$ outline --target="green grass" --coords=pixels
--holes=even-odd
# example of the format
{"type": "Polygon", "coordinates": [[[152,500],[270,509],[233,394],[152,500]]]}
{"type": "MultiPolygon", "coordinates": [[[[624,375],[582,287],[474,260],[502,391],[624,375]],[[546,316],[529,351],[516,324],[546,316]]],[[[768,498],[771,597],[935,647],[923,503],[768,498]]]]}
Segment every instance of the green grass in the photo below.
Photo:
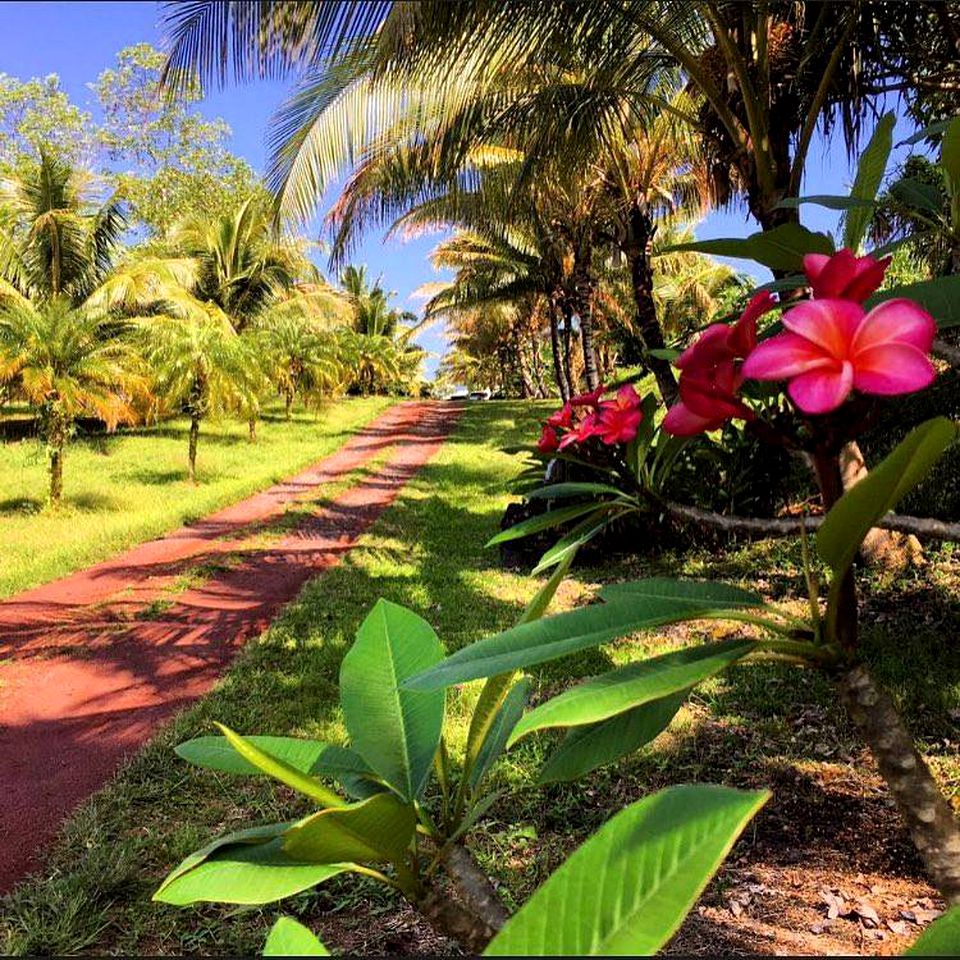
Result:
{"type": "MultiPolygon", "coordinates": [[[[339,742],[344,736],[336,686],[340,662],[361,620],[379,596],[407,605],[432,622],[449,651],[513,623],[538,583],[499,568],[497,553],[481,547],[496,529],[521,458],[501,452],[533,435],[537,411],[529,405],[493,402],[468,408],[456,433],[338,567],[311,583],[264,636],[250,644],[215,691],[165,730],[67,824],[42,873],[21,885],[2,905],[0,951],[15,953],[256,953],[277,914],[294,914],[319,932],[331,947],[359,952],[444,951],[395,896],[368,882],[346,877],[263,910],[238,911],[216,906],[182,909],[151,903],[149,898],[171,866],[215,835],[245,826],[299,815],[308,809],[290,792],[259,779],[227,777],[189,767],[171,752],[175,743],[209,731],[215,718],[242,732],[304,735],[339,742]]],[[[793,797],[783,771],[838,770],[849,780],[863,775],[866,760],[825,678],[795,668],[767,664],[742,666],[698,689],[671,729],[652,747],[590,776],[587,782],[536,789],[532,782],[553,741],[549,737],[524,739],[498,766],[495,779],[507,791],[470,839],[484,866],[497,876],[506,899],[520,904],[577,843],[623,805],[667,783],[704,780],[742,785],[776,784],[768,822],[779,823],[778,803],[793,797]]],[[[882,590],[869,583],[866,645],[878,669],[901,703],[946,788],[956,791],[960,782],[951,714],[960,707],[960,657],[951,638],[960,626],[957,561],[944,551],[932,565],[882,590]]],[[[801,584],[798,550],[784,543],[754,545],[724,554],[661,555],[655,559],[615,559],[579,572],[562,586],[557,604],[570,607],[593,593],[597,583],[658,573],[724,577],[756,586],[775,598],[795,599],[801,584]]],[[[718,628],[671,627],[536,669],[537,699],[558,691],[571,677],[597,673],[615,663],[687,644],[718,628]]],[[[448,723],[454,755],[463,747],[468,709],[479,690],[475,682],[450,699],[448,723]]],[[[809,802],[812,817],[829,816],[815,790],[809,802]]],[[[802,843],[808,824],[801,816],[779,829],[796,830],[802,843]]],[[[871,787],[863,802],[883,804],[871,787]]],[[[872,835],[870,843],[882,850],[887,838],[872,835]]]]}
{"type": "Polygon", "coordinates": [[[202,426],[198,455],[198,485],[192,485],[186,480],[187,421],[173,420],[151,429],[125,430],[113,435],[78,437],[68,448],[65,464],[65,499],[59,507],[46,506],[47,479],[45,451],[35,439],[0,444],[0,531],[4,546],[0,556],[0,597],[54,579],[202,516],[283,479],[337,449],[354,432],[396,401],[380,397],[342,400],[325,406],[319,415],[298,409],[288,424],[276,409],[267,409],[256,444],[248,443],[246,425],[232,421],[209,422],[202,426]]]}

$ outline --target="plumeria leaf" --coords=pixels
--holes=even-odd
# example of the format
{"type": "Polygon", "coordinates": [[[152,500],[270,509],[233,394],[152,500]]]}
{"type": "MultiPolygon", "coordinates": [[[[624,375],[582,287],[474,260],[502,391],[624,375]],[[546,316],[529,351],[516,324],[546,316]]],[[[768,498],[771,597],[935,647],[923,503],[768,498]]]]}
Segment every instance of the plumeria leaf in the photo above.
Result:
{"type": "Polygon", "coordinates": [[[259,841],[254,830],[244,831],[224,837],[186,858],[167,878],[154,895],[153,900],[180,906],[198,902],[218,902],[254,905],[272,902],[309,888],[351,868],[351,864],[319,864],[298,861],[284,852],[282,835],[268,836],[279,827],[286,829],[288,824],[254,829],[262,831],[259,841]]]}
{"type": "Polygon", "coordinates": [[[486,546],[491,547],[495,545],[524,537],[562,524],[604,507],[592,501],[591,503],[559,508],[540,514],[523,521],[496,535],[487,542],[486,546]]]}
{"type": "Polygon", "coordinates": [[[516,726],[508,742],[509,747],[523,737],[540,730],[558,727],[574,727],[598,722],[687,689],[717,673],[754,651],[757,646],[755,641],[735,638],[684,649],[626,665],[579,684],[528,712],[516,726]]]}
{"type": "Polygon", "coordinates": [[[279,918],[271,929],[264,947],[263,957],[330,956],[329,952],[321,941],[305,926],[292,918],[283,916],[279,918]]]}
{"type": "Polygon", "coordinates": [[[804,197],[793,197],[782,199],[775,208],[788,209],[795,209],[805,204],[821,206],[828,209],[844,211],[859,208],[873,209],[875,205],[873,201],[852,196],[828,195],[812,195],[804,197]]]}
{"type": "Polygon", "coordinates": [[[215,723],[235,752],[252,766],[293,789],[325,805],[340,805],[344,803],[343,799],[311,776],[277,756],[260,747],[252,741],[236,733],[220,723],[215,723]]]}
{"type": "Polygon", "coordinates": [[[862,480],[849,490],[834,504],[817,533],[816,541],[819,552],[834,573],[828,602],[828,620],[834,622],[841,583],[869,530],[908,493],[924,479],[946,450],[957,439],[957,428],[948,418],[938,417],[918,426],[879,464],[862,480]]]}
{"type": "Polygon", "coordinates": [[[615,486],[606,484],[586,482],[565,482],[540,487],[526,494],[527,499],[561,499],[579,496],[593,496],[598,495],[625,497],[624,492],[615,486]]]}
{"type": "Polygon", "coordinates": [[[542,768],[538,780],[540,784],[573,780],[639,749],[651,741],[668,726],[685,699],[687,691],[683,691],[637,707],[598,723],[571,728],[542,768]]]}
{"type": "Polygon", "coordinates": [[[416,823],[416,816],[412,805],[403,803],[393,793],[381,793],[359,803],[321,811],[301,821],[284,834],[283,846],[286,853],[298,860],[321,863],[402,861],[413,835],[416,823]]]}
{"type": "Polygon", "coordinates": [[[405,801],[410,802],[422,794],[440,741],[444,712],[444,694],[438,691],[426,694],[405,689],[401,686],[408,677],[442,660],[443,648],[433,629],[423,618],[400,606],[380,599],[360,626],[355,642],[343,659],[340,674],[341,704],[352,748],[405,801]]]}
{"type": "Polygon", "coordinates": [[[613,817],[570,856],[504,926],[485,951],[485,955],[554,956],[653,955],[671,938],[749,821],[770,797],[768,792],[745,792],[717,786],[692,785],[669,788],[636,802],[613,817]]]}
{"type": "Polygon", "coordinates": [[[932,316],[941,330],[960,325],[960,274],[927,280],[882,291],[870,298],[865,305],[868,309],[883,301],[896,298],[907,298],[919,304],[932,316]]]}
{"type": "Polygon", "coordinates": [[[732,605],[728,597],[719,601],[699,584],[693,583],[688,590],[634,597],[626,596],[514,627],[458,651],[440,663],[406,680],[405,687],[416,690],[432,690],[478,678],[527,667],[596,646],[640,630],[688,620],[710,618],[728,612],[732,605]],[[700,597],[694,592],[697,587],[702,588],[700,597]]]}
{"type": "Polygon", "coordinates": [[[860,156],[857,171],[850,195],[851,199],[865,201],[866,205],[848,209],[843,219],[843,245],[856,253],[863,242],[872,214],[872,207],[882,182],[891,150],[893,130],[896,118],[892,110],[881,117],[868,144],[860,156]]]}
{"type": "Polygon", "coordinates": [[[925,929],[911,947],[905,951],[905,955],[922,956],[938,956],[955,957],[960,956],[960,907],[952,907],[925,929]]]}
{"type": "Polygon", "coordinates": [[[713,255],[753,260],[773,270],[802,270],[803,256],[808,253],[820,253],[829,255],[835,252],[833,241],[825,234],[812,232],[796,223],[787,223],[766,231],[759,231],[745,238],[729,238],[705,240],[673,245],[663,249],[663,253],[678,251],[694,251],[713,255]]]}
{"type": "Polygon", "coordinates": [[[522,678],[511,687],[491,724],[470,772],[470,786],[475,790],[502,752],[513,730],[520,719],[526,706],[532,684],[529,678],[522,678]]]}

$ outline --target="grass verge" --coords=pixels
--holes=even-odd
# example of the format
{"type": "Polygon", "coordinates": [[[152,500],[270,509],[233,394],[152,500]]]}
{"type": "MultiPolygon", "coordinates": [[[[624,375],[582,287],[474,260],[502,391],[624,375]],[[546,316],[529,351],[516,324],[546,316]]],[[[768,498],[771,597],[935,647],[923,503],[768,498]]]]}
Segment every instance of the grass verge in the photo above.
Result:
{"type": "MultiPolygon", "coordinates": [[[[445,951],[406,906],[381,889],[349,877],[262,910],[237,911],[216,906],[181,910],[149,902],[160,880],[181,858],[219,833],[307,812],[293,795],[262,780],[222,776],[188,767],[171,752],[176,743],[209,730],[213,718],[244,732],[302,735],[337,741],[344,737],[336,684],[340,662],[366,612],[381,595],[410,607],[429,619],[450,651],[513,622],[536,586],[528,577],[500,570],[497,555],[481,546],[496,529],[520,460],[501,451],[532,436],[537,411],[526,404],[491,403],[469,407],[455,434],[339,566],[313,582],[264,636],[249,646],[214,692],[167,728],[69,821],[42,874],[23,883],[3,904],[0,949],[9,953],[249,954],[259,952],[266,930],[280,912],[299,916],[339,951],[373,953],[445,951]]],[[[518,904],[557,866],[567,852],[621,806],[666,783],[703,780],[741,785],[773,784],[776,798],[733,858],[739,865],[768,842],[797,870],[813,872],[832,862],[839,868],[917,877],[917,865],[860,746],[838,709],[828,682],[817,675],[777,664],[746,665],[700,688],[658,743],[579,783],[532,789],[537,771],[552,742],[546,738],[525,740],[501,762],[496,775],[507,790],[471,841],[508,900],[518,904]],[[842,820],[843,829],[828,830],[831,818],[842,820]]],[[[953,717],[960,708],[960,657],[944,638],[958,633],[960,564],[945,551],[929,566],[886,588],[869,582],[866,645],[884,680],[898,697],[945,787],[956,792],[960,785],[953,717]]],[[[691,554],[619,561],[581,570],[562,587],[558,605],[571,606],[591,595],[597,583],[658,573],[722,577],[757,587],[772,597],[791,600],[802,587],[798,550],[782,543],[752,545],[720,555],[691,554]]],[[[692,625],[650,633],[537,670],[537,699],[555,693],[568,677],[598,673],[613,664],[717,635],[717,628],[692,625]]],[[[479,689],[473,683],[450,703],[456,752],[465,736],[467,708],[479,689]]]]}
{"type": "Polygon", "coordinates": [[[247,425],[231,421],[210,422],[202,427],[198,456],[199,483],[195,486],[186,481],[187,420],[173,420],[154,428],[122,431],[116,434],[79,437],[68,447],[65,465],[65,498],[57,509],[46,505],[47,476],[44,450],[35,439],[0,444],[0,474],[4,484],[0,499],[0,525],[4,546],[0,556],[0,598],[66,574],[241,499],[288,476],[334,451],[353,433],[395,402],[391,397],[350,398],[328,404],[317,414],[297,408],[288,424],[278,409],[266,409],[256,444],[247,442],[247,425]]]}

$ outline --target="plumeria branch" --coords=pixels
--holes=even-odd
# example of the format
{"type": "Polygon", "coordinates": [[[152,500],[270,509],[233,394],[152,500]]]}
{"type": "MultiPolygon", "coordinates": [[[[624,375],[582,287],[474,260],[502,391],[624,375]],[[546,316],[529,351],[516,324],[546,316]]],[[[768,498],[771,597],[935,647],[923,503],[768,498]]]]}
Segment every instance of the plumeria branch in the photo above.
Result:
{"type": "Polygon", "coordinates": [[[940,339],[936,339],[933,343],[932,352],[939,358],[944,360],[954,367],[960,368],[960,348],[947,343],[940,339]]]}
{"type": "MultiPolygon", "coordinates": [[[[793,518],[752,518],[726,515],[671,501],[658,501],[658,506],[666,513],[678,519],[711,527],[727,533],[758,537],[780,537],[801,534],[805,527],[808,531],[817,529],[824,520],[823,516],[809,516],[793,518]]],[[[890,513],[876,524],[879,528],[915,535],[920,539],[943,540],[960,542],[960,523],[950,523],[929,518],[921,518],[890,513]]]]}

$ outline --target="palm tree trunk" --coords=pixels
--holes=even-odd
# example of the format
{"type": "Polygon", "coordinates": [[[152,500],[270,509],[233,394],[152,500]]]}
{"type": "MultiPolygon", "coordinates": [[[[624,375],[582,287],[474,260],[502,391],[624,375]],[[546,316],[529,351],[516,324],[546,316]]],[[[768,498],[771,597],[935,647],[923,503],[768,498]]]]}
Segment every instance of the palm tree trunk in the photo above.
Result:
{"type": "Polygon", "coordinates": [[[248,441],[251,443],[257,443],[257,417],[250,416],[248,423],[248,441]]]}
{"type": "Polygon", "coordinates": [[[652,220],[638,205],[634,205],[629,214],[623,250],[629,264],[636,311],[637,330],[640,338],[646,364],[654,375],[663,401],[668,406],[673,405],[679,398],[676,376],[669,361],[650,354],[654,350],[663,350],[666,346],[656,309],[653,293],[654,280],[650,256],[650,248],[655,230],[652,220]]]}
{"type": "Polygon", "coordinates": [[[285,418],[288,422],[291,418],[291,413],[292,403],[294,398],[293,391],[289,390],[285,392],[285,418]]]}
{"type": "Polygon", "coordinates": [[[64,439],[61,435],[51,450],[50,459],[50,489],[49,494],[51,503],[56,504],[61,501],[63,490],[63,464],[65,444],[64,439]]]}
{"type": "Polygon", "coordinates": [[[191,417],[189,434],[188,457],[188,469],[189,479],[191,483],[196,484],[196,461],[197,449],[200,425],[200,417],[195,412],[191,417]]]}
{"type": "Polygon", "coordinates": [[[530,337],[530,344],[533,376],[536,388],[536,395],[537,399],[545,399],[548,395],[546,386],[544,381],[542,365],[539,347],[535,334],[531,332],[530,337]]]}
{"type": "Polygon", "coordinates": [[[567,402],[571,396],[570,385],[566,378],[563,364],[559,326],[559,317],[560,311],[557,303],[552,298],[550,302],[549,313],[551,347],[555,378],[562,401],[567,402]]]}
{"type": "Polygon", "coordinates": [[[579,386],[572,374],[571,352],[572,344],[572,312],[568,300],[563,300],[562,305],[562,311],[564,319],[563,336],[563,365],[564,373],[568,387],[568,396],[572,397],[579,392],[579,386]]]}
{"type": "Polygon", "coordinates": [[[511,349],[520,378],[522,395],[525,400],[533,397],[535,392],[526,355],[523,348],[523,343],[518,330],[514,328],[511,332],[511,349]]]}
{"type": "Polygon", "coordinates": [[[593,306],[593,283],[589,277],[583,277],[577,283],[577,314],[579,318],[584,365],[584,375],[588,391],[593,391],[599,386],[600,382],[594,339],[593,306]]]}

